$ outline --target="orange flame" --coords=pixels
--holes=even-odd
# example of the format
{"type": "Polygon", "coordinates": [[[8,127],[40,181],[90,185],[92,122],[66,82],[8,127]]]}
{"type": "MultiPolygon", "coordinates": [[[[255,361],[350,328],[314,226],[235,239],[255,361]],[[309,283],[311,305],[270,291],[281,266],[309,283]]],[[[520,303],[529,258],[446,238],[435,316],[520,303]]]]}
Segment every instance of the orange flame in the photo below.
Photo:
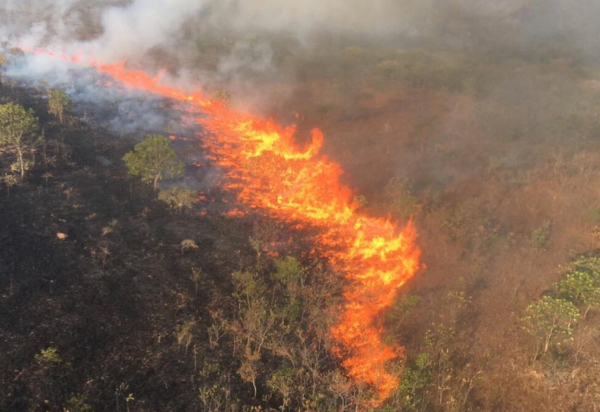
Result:
{"type": "MultiPolygon", "coordinates": [[[[356,382],[373,386],[377,394],[372,404],[377,405],[387,398],[398,385],[398,379],[386,370],[386,362],[400,355],[402,348],[385,345],[382,341],[382,330],[377,321],[382,311],[391,306],[398,290],[418,271],[420,250],[415,246],[416,233],[411,222],[404,229],[385,219],[371,217],[358,212],[350,189],[341,183],[340,178],[343,172],[339,165],[319,153],[323,142],[323,135],[319,129],[312,130],[312,141],[304,148],[298,147],[294,141],[295,127],[282,128],[273,121],[261,119],[248,113],[241,113],[204,97],[200,91],[191,93],[160,83],[162,75],[153,77],[141,71],[128,70],[124,63],[105,65],[79,56],[75,58],[46,52],[42,53],[75,62],[84,61],[127,86],[163,96],[188,104],[191,114],[197,114],[196,120],[208,133],[205,143],[213,161],[224,168],[224,186],[236,192],[239,200],[250,207],[265,209],[278,218],[290,221],[309,223],[322,229],[316,240],[336,270],[344,274],[350,282],[344,294],[345,301],[340,321],[331,331],[337,346],[335,352],[340,357],[347,372],[356,382]]],[[[235,208],[230,215],[241,213],[235,208]]]]}

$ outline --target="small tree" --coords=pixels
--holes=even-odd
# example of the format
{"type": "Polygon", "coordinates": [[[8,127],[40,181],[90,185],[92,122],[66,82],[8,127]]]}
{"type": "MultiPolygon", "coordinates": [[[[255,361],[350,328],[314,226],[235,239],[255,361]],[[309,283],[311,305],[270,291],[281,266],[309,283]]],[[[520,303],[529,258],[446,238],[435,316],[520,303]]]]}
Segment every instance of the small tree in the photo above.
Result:
{"type": "Polygon", "coordinates": [[[154,190],[157,190],[158,182],[164,177],[173,177],[180,176],[183,172],[183,164],[177,160],[177,156],[174,150],[170,146],[169,140],[162,136],[154,134],[148,134],[146,138],[136,145],[133,151],[126,154],[123,159],[131,175],[138,176],[146,183],[153,182],[154,190]]]}
{"type": "Polygon", "coordinates": [[[177,210],[181,212],[185,209],[190,209],[197,200],[198,195],[197,191],[185,189],[177,186],[173,186],[171,187],[160,191],[158,195],[159,199],[165,202],[170,206],[172,210],[177,210]]]}
{"type": "Polygon", "coordinates": [[[75,395],[71,395],[69,399],[66,404],[65,412],[93,412],[91,406],[87,403],[87,399],[84,395],[79,394],[75,395]]]}
{"type": "Polygon", "coordinates": [[[7,189],[7,197],[10,198],[10,192],[12,188],[18,184],[18,178],[13,174],[5,174],[1,179],[4,184],[6,185],[7,189]]]}
{"type": "Polygon", "coordinates": [[[64,119],[64,113],[66,109],[71,105],[71,101],[68,95],[65,91],[61,90],[53,89],[48,90],[48,112],[58,118],[61,124],[63,123],[64,119]]]}
{"type": "Polygon", "coordinates": [[[400,219],[407,220],[420,212],[422,208],[417,199],[412,193],[410,180],[406,178],[393,177],[384,188],[385,197],[393,214],[400,219]]]}
{"type": "Polygon", "coordinates": [[[543,354],[547,353],[554,339],[558,337],[568,338],[572,335],[574,326],[581,315],[579,311],[572,302],[564,299],[546,296],[540,300],[528,306],[526,310],[528,315],[522,319],[528,332],[537,338],[538,342],[535,355],[536,359],[541,345],[543,349],[543,354]]]}
{"type": "Polygon", "coordinates": [[[34,134],[38,128],[38,120],[34,115],[32,110],[27,110],[21,105],[10,103],[0,105],[0,146],[6,147],[17,152],[18,167],[20,174],[22,180],[25,176],[26,164],[24,154],[31,146],[34,134]]]}
{"type": "Polygon", "coordinates": [[[412,411],[423,411],[427,405],[426,390],[431,385],[432,377],[432,365],[429,353],[422,353],[417,356],[413,367],[406,367],[403,372],[401,381],[398,392],[403,400],[403,410],[412,411]]]}
{"type": "Polygon", "coordinates": [[[196,243],[193,239],[185,239],[180,243],[181,245],[181,249],[182,253],[187,250],[191,250],[198,249],[198,247],[196,243]]]}
{"type": "Polygon", "coordinates": [[[192,273],[190,277],[190,279],[194,282],[195,286],[195,291],[196,295],[198,294],[199,284],[199,283],[202,278],[203,272],[202,274],[202,269],[195,266],[191,268],[192,273]]]}
{"type": "Polygon", "coordinates": [[[544,250],[548,244],[550,236],[551,230],[551,223],[546,221],[543,225],[535,229],[532,233],[532,243],[537,250],[544,250]]]}
{"type": "Polygon", "coordinates": [[[565,278],[554,285],[555,292],[560,297],[568,300],[576,305],[585,307],[583,318],[586,319],[589,310],[600,307],[600,287],[597,286],[598,277],[589,272],[581,270],[575,270],[568,273],[565,278]]]}

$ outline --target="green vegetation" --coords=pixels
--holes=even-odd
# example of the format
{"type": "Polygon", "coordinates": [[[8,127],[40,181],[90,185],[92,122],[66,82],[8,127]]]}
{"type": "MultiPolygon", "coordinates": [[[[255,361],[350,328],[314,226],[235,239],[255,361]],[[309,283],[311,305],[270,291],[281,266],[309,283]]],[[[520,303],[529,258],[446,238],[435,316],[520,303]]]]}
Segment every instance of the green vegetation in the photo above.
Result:
{"type": "Polygon", "coordinates": [[[541,300],[530,305],[526,311],[529,316],[523,317],[523,321],[528,332],[538,339],[538,343],[534,358],[536,358],[541,348],[542,354],[546,354],[553,344],[561,344],[564,340],[572,337],[574,327],[581,315],[579,311],[572,302],[564,299],[550,297],[546,296],[541,300]]]}
{"type": "Polygon", "coordinates": [[[187,250],[191,250],[198,249],[198,247],[194,239],[185,239],[180,243],[181,245],[181,249],[182,253],[187,250]]]}
{"type": "Polygon", "coordinates": [[[48,92],[48,113],[55,116],[59,119],[60,123],[64,122],[65,111],[69,108],[71,104],[71,100],[67,93],[62,90],[50,89],[48,92]]]}
{"type": "Polygon", "coordinates": [[[38,129],[38,120],[31,109],[27,110],[22,106],[14,103],[0,104],[0,147],[15,152],[17,159],[16,168],[20,175],[21,179],[25,179],[25,173],[31,164],[26,158],[27,154],[32,150],[32,146],[35,134],[38,129]]]}
{"type": "Polygon", "coordinates": [[[40,364],[52,364],[59,363],[63,362],[63,361],[59,354],[57,348],[50,347],[42,350],[37,354],[35,356],[35,360],[40,364]]]}
{"type": "Polygon", "coordinates": [[[450,91],[459,92],[464,88],[465,76],[465,71],[441,58],[437,58],[426,52],[422,51],[406,51],[397,53],[397,57],[380,61],[376,66],[376,75],[379,76],[379,80],[387,83],[394,82],[401,82],[413,87],[424,89],[445,89],[450,91]]]}
{"type": "Polygon", "coordinates": [[[159,191],[158,198],[166,203],[170,206],[171,210],[180,212],[180,213],[186,210],[190,210],[197,201],[198,195],[197,191],[191,190],[176,186],[172,186],[170,187],[159,191]]]}
{"type": "Polygon", "coordinates": [[[564,279],[554,284],[555,294],[560,297],[568,300],[574,304],[585,308],[583,318],[587,317],[589,310],[600,308],[600,273],[589,272],[580,270],[573,270],[566,275],[564,279]]]}
{"type": "Polygon", "coordinates": [[[531,240],[534,247],[539,250],[544,250],[547,246],[550,238],[551,230],[551,223],[546,221],[543,225],[532,231],[531,240]]]}
{"type": "Polygon", "coordinates": [[[158,182],[164,178],[170,178],[180,176],[183,172],[183,164],[177,160],[177,156],[174,150],[170,146],[169,140],[160,135],[150,134],[146,138],[136,145],[133,151],[126,154],[123,159],[131,175],[141,177],[142,182],[153,183],[154,190],[157,190],[158,182]]]}
{"type": "Polygon", "coordinates": [[[540,300],[529,305],[526,310],[527,316],[522,319],[528,332],[537,339],[535,358],[539,353],[546,354],[552,346],[556,346],[573,339],[573,334],[579,320],[587,317],[589,311],[600,308],[600,259],[582,257],[568,265],[568,271],[563,278],[553,285],[553,296],[546,296],[540,300]]]}
{"type": "Polygon", "coordinates": [[[427,404],[426,393],[432,382],[432,366],[429,353],[422,353],[417,356],[413,367],[407,367],[404,371],[399,389],[399,396],[404,399],[403,408],[407,411],[423,411],[427,404]]]}
{"type": "Polygon", "coordinates": [[[93,412],[92,408],[87,402],[87,398],[83,395],[80,394],[76,395],[72,395],[68,400],[66,404],[65,412],[93,412]]]}
{"type": "Polygon", "coordinates": [[[392,214],[398,219],[402,221],[405,221],[418,214],[421,209],[418,199],[413,195],[410,181],[405,178],[400,178],[394,177],[389,182],[384,189],[385,196],[389,203],[392,214]]]}

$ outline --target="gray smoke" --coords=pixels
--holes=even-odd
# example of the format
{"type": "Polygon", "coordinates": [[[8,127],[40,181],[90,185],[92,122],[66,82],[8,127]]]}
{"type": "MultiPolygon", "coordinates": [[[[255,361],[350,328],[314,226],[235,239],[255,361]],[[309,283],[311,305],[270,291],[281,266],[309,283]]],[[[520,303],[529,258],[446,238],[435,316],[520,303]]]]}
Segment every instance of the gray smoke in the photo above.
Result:
{"type": "MultiPolygon", "coordinates": [[[[310,46],[315,34],[324,32],[339,35],[397,39],[397,47],[401,47],[403,40],[423,40],[445,47],[488,50],[492,49],[525,50],[548,44],[560,44],[589,58],[597,58],[600,42],[600,26],[596,23],[600,12],[600,3],[596,0],[440,0],[245,0],[0,0],[0,38],[6,42],[28,46],[50,47],[72,54],[80,52],[94,55],[106,62],[139,59],[159,49],[165,51],[171,57],[185,61],[180,45],[192,43],[206,34],[256,31],[294,36],[304,44],[310,46]]],[[[231,62],[224,61],[221,67],[230,68],[231,62]]]]}

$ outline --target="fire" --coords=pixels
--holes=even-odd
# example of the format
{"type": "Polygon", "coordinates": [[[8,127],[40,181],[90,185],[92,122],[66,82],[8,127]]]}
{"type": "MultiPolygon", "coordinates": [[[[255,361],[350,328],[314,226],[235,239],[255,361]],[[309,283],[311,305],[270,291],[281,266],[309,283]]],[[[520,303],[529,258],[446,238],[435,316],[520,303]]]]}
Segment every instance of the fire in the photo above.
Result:
{"type": "MultiPolygon", "coordinates": [[[[386,363],[401,354],[401,348],[383,344],[382,330],[378,322],[381,313],[391,306],[398,291],[418,270],[420,250],[415,246],[416,231],[411,223],[402,229],[388,220],[369,216],[359,212],[350,189],[341,183],[340,178],[343,172],[339,165],[320,153],[324,135],[317,128],[311,132],[311,142],[300,148],[295,141],[295,126],[284,128],[271,121],[231,109],[222,103],[208,99],[199,91],[188,93],[181,89],[161,83],[162,74],[153,77],[141,71],[128,70],[124,63],[106,65],[79,56],[75,58],[42,52],[60,58],[75,62],[85,62],[127,86],[170,98],[186,104],[206,133],[204,141],[212,160],[224,169],[224,186],[236,193],[240,202],[252,208],[267,210],[275,217],[298,224],[303,222],[321,229],[316,241],[335,269],[346,277],[349,285],[344,295],[345,301],[339,322],[331,331],[336,344],[335,352],[340,358],[348,374],[358,383],[372,386],[378,394],[371,404],[377,405],[387,398],[398,385],[398,379],[386,370],[386,363]]],[[[236,216],[243,213],[234,208],[229,215],[236,216]]]]}

